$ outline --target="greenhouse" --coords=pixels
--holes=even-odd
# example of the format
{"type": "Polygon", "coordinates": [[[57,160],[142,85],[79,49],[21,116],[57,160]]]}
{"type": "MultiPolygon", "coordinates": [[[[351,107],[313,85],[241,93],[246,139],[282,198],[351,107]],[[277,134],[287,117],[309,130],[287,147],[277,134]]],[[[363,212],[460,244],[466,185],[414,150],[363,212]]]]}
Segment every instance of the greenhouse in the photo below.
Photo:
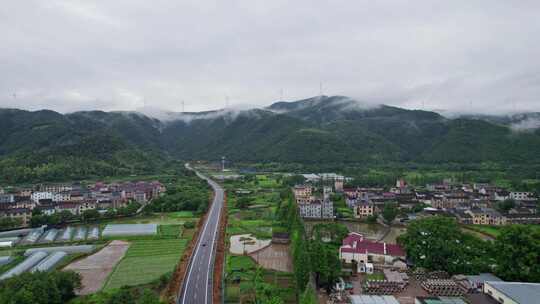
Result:
{"type": "Polygon", "coordinates": [[[59,262],[67,256],[67,253],[63,251],[58,251],[51,254],[31,269],[31,272],[37,272],[35,271],[45,272],[50,270],[56,266],[59,262]]]}
{"type": "Polygon", "coordinates": [[[103,237],[114,236],[122,236],[143,235],[153,235],[157,234],[157,224],[108,224],[105,228],[102,233],[103,237]]]}
{"type": "Polygon", "coordinates": [[[18,237],[7,237],[3,238],[0,238],[0,247],[12,247],[21,239],[18,237]]]}
{"type": "Polygon", "coordinates": [[[28,234],[24,240],[25,243],[35,243],[43,233],[43,229],[42,228],[38,228],[36,229],[35,229],[28,234]]]}
{"type": "Polygon", "coordinates": [[[25,236],[34,230],[31,228],[26,228],[24,229],[20,229],[2,232],[0,232],[0,238],[10,237],[14,237],[25,236]]]}
{"type": "Polygon", "coordinates": [[[78,241],[85,240],[86,238],[87,228],[85,227],[79,227],[77,230],[73,239],[74,241],[78,241]]]}
{"type": "Polygon", "coordinates": [[[1,256],[0,259],[0,266],[8,264],[13,260],[13,257],[9,256],[1,256]]]}
{"type": "Polygon", "coordinates": [[[35,248],[27,249],[24,255],[27,256],[34,254],[36,252],[40,252],[52,253],[56,252],[63,251],[69,254],[84,253],[90,253],[94,251],[96,247],[95,245],[78,245],[76,246],[69,246],[49,247],[35,248]]]}
{"type": "Polygon", "coordinates": [[[58,230],[56,229],[52,229],[47,232],[46,232],[45,236],[42,241],[45,242],[53,242],[56,237],[58,233],[58,230]]]}
{"type": "Polygon", "coordinates": [[[99,227],[92,227],[89,232],[87,238],[89,240],[97,240],[99,237],[99,227]]]}
{"type": "Polygon", "coordinates": [[[59,239],[58,240],[63,242],[67,242],[71,240],[74,230],[74,228],[70,226],[63,230],[61,235],[59,239]]]}
{"type": "Polygon", "coordinates": [[[37,251],[32,254],[23,261],[13,268],[5,273],[1,276],[0,275],[0,280],[2,280],[24,273],[37,264],[47,256],[47,253],[42,251],[37,251]]]}

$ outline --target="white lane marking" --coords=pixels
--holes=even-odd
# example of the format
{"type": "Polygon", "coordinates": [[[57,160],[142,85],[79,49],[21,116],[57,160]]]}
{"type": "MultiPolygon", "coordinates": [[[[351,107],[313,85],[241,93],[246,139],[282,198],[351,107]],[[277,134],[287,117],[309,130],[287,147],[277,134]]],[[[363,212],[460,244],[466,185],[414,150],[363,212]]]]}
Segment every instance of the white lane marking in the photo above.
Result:
{"type": "MultiPolygon", "coordinates": [[[[216,196],[213,201],[211,209],[209,212],[209,217],[208,217],[204,227],[202,235],[205,235],[207,227],[210,222],[211,218],[211,215],[216,206],[216,201],[220,201],[216,198],[218,198],[218,193],[221,189],[220,188],[217,184],[212,184],[212,186],[216,185],[216,196]]],[[[182,300],[182,304],[184,304],[186,300],[186,296],[187,290],[189,286],[191,274],[193,269],[193,264],[195,263],[191,263],[189,267],[188,275],[186,284],[185,288],[183,292],[182,300]]],[[[197,244],[197,247],[195,252],[194,259],[197,259],[198,252],[201,246],[202,236],[201,238],[197,244]]],[[[207,303],[208,288],[208,284],[206,284],[205,303],[207,303]]],[[[207,275],[207,280],[208,282],[208,278],[210,270],[208,270],[207,275]]]]}
{"type": "MultiPolygon", "coordinates": [[[[218,215],[217,224],[214,230],[212,241],[212,246],[210,252],[210,256],[212,255],[217,231],[219,226],[220,219],[219,215],[220,215],[221,208],[219,208],[218,211],[218,215]]],[[[220,186],[215,183],[216,189],[216,200],[218,195],[220,197],[218,201],[219,201],[223,202],[224,196],[223,190],[220,186]]],[[[205,303],[207,303],[208,290],[208,286],[210,285],[209,279],[210,269],[207,273],[206,280],[206,288],[205,299],[205,303]]],[[[215,204],[212,205],[215,206],[215,204]]]]}

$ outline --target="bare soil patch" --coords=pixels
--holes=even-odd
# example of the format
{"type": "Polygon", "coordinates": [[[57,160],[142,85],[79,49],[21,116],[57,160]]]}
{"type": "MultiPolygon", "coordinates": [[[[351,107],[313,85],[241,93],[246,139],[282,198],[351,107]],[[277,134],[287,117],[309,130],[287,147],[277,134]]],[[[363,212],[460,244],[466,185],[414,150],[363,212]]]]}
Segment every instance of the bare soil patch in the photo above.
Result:
{"type": "Polygon", "coordinates": [[[272,244],[268,246],[252,253],[250,255],[256,262],[264,268],[284,272],[293,272],[292,258],[289,252],[289,245],[279,244],[272,244]]]}
{"type": "Polygon", "coordinates": [[[110,243],[99,251],[83,259],[74,262],[65,267],[64,269],[74,271],[80,274],[82,279],[82,288],[77,294],[84,295],[93,293],[101,289],[106,281],[107,278],[117,264],[125,254],[129,246],[129,243],[124,241],[115,240],[110,243]]]}

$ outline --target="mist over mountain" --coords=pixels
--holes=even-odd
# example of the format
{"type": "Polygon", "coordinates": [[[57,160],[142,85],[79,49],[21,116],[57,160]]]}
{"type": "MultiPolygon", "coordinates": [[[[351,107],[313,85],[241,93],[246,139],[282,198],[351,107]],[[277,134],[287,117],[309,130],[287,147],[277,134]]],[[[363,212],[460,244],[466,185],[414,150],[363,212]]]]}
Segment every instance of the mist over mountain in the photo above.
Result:
{"type": "Polygon", "coordinates": [[[231,160],[248,162],[341,163],[390,162],[440,163],[448,162],[465,164],[484,162],[507,163],[540,163],[540,147],[539,112],[508,116],[466,116],[450,119],[433,112],[362,103],[343,96],[320,96],[293,102],[277,102],[263,109],[230,109],[193,113],[156,113],[88,111],[63,114],[47,110],[31,112],[13,109],[0,109],[0,152],[2,168],[6,169],[8,165],[36,170],[48,164],[69,163],[97,163],[113,171],[129,172],[150,169],[167,159],[198,159],[215,160],[225,155],[231,160]]]}

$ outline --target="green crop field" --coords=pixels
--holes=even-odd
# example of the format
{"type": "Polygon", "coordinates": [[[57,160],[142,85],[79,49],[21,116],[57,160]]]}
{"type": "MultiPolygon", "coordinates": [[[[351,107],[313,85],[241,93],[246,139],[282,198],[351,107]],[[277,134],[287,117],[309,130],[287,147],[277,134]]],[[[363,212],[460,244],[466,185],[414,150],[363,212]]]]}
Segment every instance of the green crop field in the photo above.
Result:
{"type": "Polygon", "coordinates": [[[157,279],[162,275],[168,272],[173,271],[175,266],[178,262],[187,244],[187,240],[183,239],[164,239],[160,240],[136,240],[132,241],[127,253],[111,274],[106,284],[104,289],[107,290],[115,288],[119,288],[125,285],[133,286],[148,283],[157,279]]]}

